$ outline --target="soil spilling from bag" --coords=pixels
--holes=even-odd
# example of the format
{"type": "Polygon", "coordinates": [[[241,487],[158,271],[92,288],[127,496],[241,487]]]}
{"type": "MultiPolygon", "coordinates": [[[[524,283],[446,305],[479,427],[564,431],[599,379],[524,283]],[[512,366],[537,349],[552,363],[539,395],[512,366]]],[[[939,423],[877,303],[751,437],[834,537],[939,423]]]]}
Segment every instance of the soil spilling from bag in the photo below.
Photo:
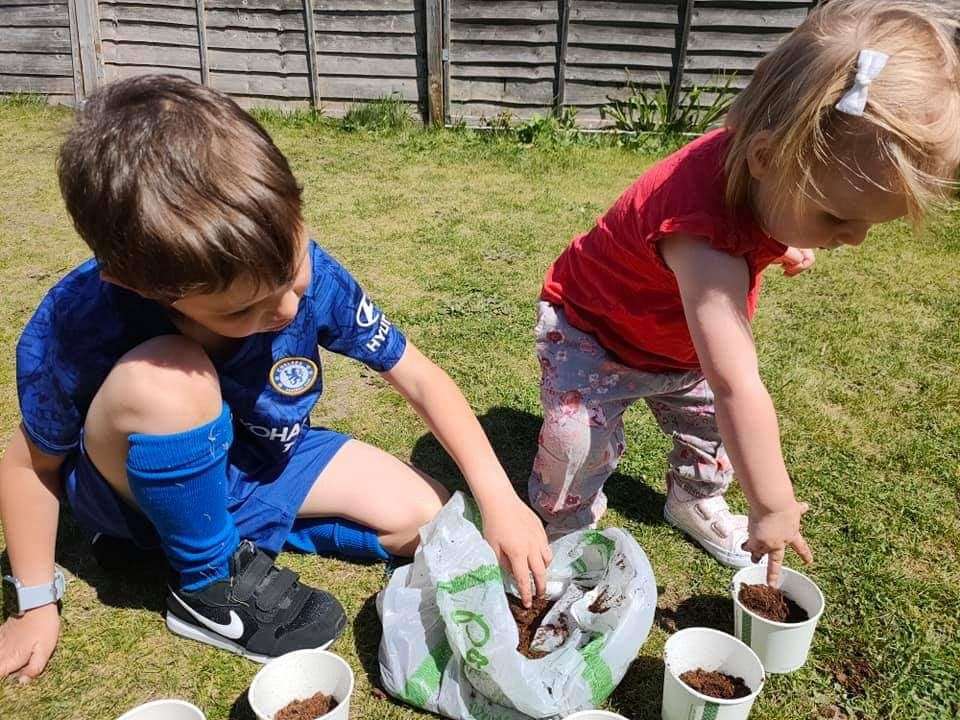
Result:
{"type": "Polygon", "coordinates": [[[606,587],[604,588],[593,601],[588,608],[591,613],[600,614],[609,610],[611,606],[606,587]]]}
{"type": "Polygon", "coordinates": [[[276,713],[273,720],[314,720],[330,712],[337,707],[338,703],[332,696],[319,692],[309,698],[301,700],[294,700],[276,713]]]}
{"type": "MultiPolygon", "coordinates": [[[[509,608],[517,626],[519,638],[517,649],[524,656],[531,659],[540,659],[549,653],[531,649],[531,644],[540,625],[555,603],[552,599],[545,597],[534,597],[530,608],[525,608],[520,599],[508,593],[507,597],[509,608]]],[[[565,634],[569,633],[565,626],[556,630],[565,634]]]]}
{"type": "Polygon", "coordinates": [[[800,623],[809,619],[808,613],[794,601],[788,597],[780,590],[764,584],[742,584],[738,594],[739,601],[747,608],[766,619],[783,623],[800,623]]]}
{"type": "Polygon", "coordinates": [[[743,678],[733,676],[717,671],[707,671],[701,668],[697,668],[680,674],[680,679],[688,686],[705,695],[720,699],[735,699],[749,696],[752,691],[745,683],[743,678]]]}

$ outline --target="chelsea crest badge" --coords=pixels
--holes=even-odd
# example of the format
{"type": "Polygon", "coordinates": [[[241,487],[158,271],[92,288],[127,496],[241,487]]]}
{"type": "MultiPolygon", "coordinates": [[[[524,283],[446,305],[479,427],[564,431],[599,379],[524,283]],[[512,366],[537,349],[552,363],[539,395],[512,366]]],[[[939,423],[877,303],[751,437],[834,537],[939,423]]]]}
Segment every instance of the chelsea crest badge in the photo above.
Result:
{"type": "Polygon", "coordinates": [[[307,357],[286,357],[276,362],[270,370],[269,381],[274,390],[284,395],[291,396],[298,396],[310,390],[315,384],[319,375],[318,365],[307,357]]]}

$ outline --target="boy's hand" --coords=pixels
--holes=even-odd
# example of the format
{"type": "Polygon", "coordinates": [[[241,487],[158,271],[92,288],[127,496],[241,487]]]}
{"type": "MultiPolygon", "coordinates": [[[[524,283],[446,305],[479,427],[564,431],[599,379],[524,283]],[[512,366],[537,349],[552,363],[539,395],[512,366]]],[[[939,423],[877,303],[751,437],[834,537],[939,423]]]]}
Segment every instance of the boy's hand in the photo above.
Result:
{"type": "Polygon", "coordinates": [[[812,562],[812,553],[800,531],[801,516],[809,510],[808,503],[795,503],[792,507],[782,511],[757,514],[751,512],[749,516],[749,539],[742,547],[750,552],[754,562],[759,562],[764,555],[768,555],[767,584],[773,586],[778,581],[786,547],[791,545],[806,565],[812,562]]]}
{"type": "Polygon", "coordinates": [[[533,574],[537,596],[544,595],[546,588],[546,568],[552,557],[542,522],[535,512],[522,502],[518,497],[514,497],[499,504],[488,512],[483,512],[484,537],[493,549],[501,565],[511,572],[521,593],[521,597],[524,607],[530,607],[533,598],[528,577],[533,574]]]}
{"type": "Polygon", "coordinates": [[[780,265],[784,268],[784,275],[789,276],[795,276],[810,268],[815,263],[815,255],[812,249],[788,247],[786,253],[773,262],[780,265]]]}
{"type": "Polygon", "coordinates": [[[0,679],[17,673],[19,683],[26,683],[40,675],[46,666],[57,644],[60,626],[59,610],[54,602],[28,611],[21,617],[10,616],[0,627],[0,679]]]}

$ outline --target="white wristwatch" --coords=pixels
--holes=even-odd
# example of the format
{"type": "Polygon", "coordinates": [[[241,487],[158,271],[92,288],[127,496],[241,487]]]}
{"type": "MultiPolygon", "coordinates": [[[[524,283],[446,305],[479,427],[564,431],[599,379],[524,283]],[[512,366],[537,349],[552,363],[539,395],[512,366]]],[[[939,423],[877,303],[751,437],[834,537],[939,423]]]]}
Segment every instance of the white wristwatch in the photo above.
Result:
{"type": "Polygon", "coordinates": [[[55,568],[53,580],[49,583],[33,586],[25,586],[18,578],[11,576],[4,576],[2,581],[3,589],[4,608],[9,615],[22,616],[25,612],[34,608],[60,601],[65,593],[66,585],[66,579],[63,573],[59,568],[55,568]]]}

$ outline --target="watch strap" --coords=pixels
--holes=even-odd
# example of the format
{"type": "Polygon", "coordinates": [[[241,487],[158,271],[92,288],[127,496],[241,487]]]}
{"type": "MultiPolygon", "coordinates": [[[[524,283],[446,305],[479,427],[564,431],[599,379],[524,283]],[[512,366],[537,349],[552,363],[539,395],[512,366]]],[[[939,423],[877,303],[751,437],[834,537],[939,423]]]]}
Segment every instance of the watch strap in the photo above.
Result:
{"type": "Polygon", "coordinates": [[[65,590],[65,576],[57,569],[52,581],[41,585],[29,586],[17,585],[16,590],[18,597],[18,609],[21,614],[34,608],[57,602],[63,597],[65,590]]]}

